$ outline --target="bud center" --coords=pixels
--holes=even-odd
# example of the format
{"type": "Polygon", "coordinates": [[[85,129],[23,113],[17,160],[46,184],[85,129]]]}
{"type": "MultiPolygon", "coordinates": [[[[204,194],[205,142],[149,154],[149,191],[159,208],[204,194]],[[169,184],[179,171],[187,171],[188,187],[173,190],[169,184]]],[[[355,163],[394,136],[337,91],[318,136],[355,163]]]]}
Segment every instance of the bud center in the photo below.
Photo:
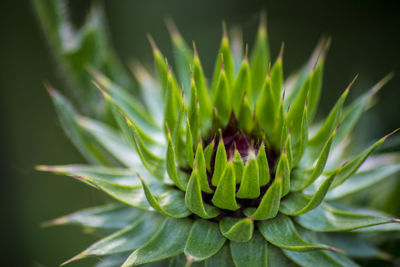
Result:
{"type": "MultiPolygon", "coordinates": [[[[265,153],[267,157],[271,179],[269,183],[259,188],[261,193],[259,197],[255,199],[242,199],[236,198],[237,203],[242,207],[238,210],[234,211],[220,209],[223,217],[227,216],[234,217],[244,217],[243,210],[249,207],[258,207],[265,193],[272,183],[275,176],[275,170],[279,154],[276,150],[271,147],[269,147],[265,144],[267,140],[264,140],[261,135],[258,135],[253,133],[249,134],[242,131],[238,126],[236,119],[232,116],[230,121],[224,130],[220,131],[219,135],[222,135],[222,139],[225,149],[228,161],[233,160],[234,159],[235,151],[238,151],[240,155],[244,165],[246,165],[247,159],[250,153],[258,155],[260,147],[264,144],[265,153]]],[[[207,173],[209,186],[215,191],[216,187],[212,185],[211,180],[214,172],[216,156],[218,147],[218,138],[215,137],[206,143],[206,146],[213,142],[214,142],[213,151],[210,163],[211,172],[207,173]]],[[[213,194],[209,194],[202,192],[203,199],[205,203],[212,205],[213,194]]],[[[238,182],[236,185],[236,192],[238,192],[240,185],[238,182]]]]}

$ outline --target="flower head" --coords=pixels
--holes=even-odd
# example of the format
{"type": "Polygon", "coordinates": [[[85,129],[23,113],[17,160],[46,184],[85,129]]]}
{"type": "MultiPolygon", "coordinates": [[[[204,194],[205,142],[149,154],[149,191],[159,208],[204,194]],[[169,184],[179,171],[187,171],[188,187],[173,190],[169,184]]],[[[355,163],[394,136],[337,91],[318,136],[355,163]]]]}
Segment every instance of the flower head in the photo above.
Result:
{"type": "MultiPolygon", "coordinates": [[[[93,255],[108,255],[122,262],[124,267],[172,258],[171,264],[190,266],[194,262],[205,261],[206,266],[245,266],[280,266],[289,260],[303,266],[352,266],[354,262],[342,254],[341,244],[332,241],[330,232],[338,233],[345,238],[344,231],[399,221],[385,214],[339,205],[334,201],[374,184],[388,176],[376,173],[376,169],[357,171],[369,155],[391,135],[385,136],[354,157],[348,157],[343,144],[372,97],[391,77],[386,77],[375,86],[345,108],[344,103],[354,80],[350,82],[325,119],[316,125],[312,124],[321,94],[323,70],[330,40],[321,40],[305,67],[285,81],[283,73],[283,45],[276,60],[270,61],[266,23],[263,17],[253,49],[242,53],[242,43],[235,38],[231,44],[225,25],[212,79],[207,82],[196,46],[189,47],[172,22],[168,22],[176,59],[173,69],[153,40],[149,37],[154,56],[157,80],[143,66],[136,62],[132,69],[140,88],[140,97],[135,97],[125,89],[95,68],[90,69],[95,85],[103,96],[115,120],[111,125],[78,115],[66,99],[53,89],[49,90],[66,131],[77,146],[93,165],[40,166],[39,169],[70,175],[106,193],[124,204],[114,204],[87,210],[55,220],[49,224],[71,223],[117,231],[94,244],[71,260],[93,255]]],[[[389,165],[392,173],[400,170],[399,163],[389,165]]]]}

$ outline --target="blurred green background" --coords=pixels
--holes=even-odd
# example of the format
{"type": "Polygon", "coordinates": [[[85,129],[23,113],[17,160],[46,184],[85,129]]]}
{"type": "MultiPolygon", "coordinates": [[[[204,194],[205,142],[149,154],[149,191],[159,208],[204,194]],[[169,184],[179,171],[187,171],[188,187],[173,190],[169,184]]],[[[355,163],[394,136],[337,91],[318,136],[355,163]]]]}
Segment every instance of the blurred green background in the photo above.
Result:
{"type": "MultiPolygon", "coordinates": [[[[244,30],[244,40],[251,46],[258,23],[260,9],[267,9],[272,58],[276,57],[282,41],[285,41],[284,70],[286,75],[295,70],[306,60],[321,36],[331,36],[333,41],[326,65],[324,87],[319,113],[325,115],[336,99],[356,73],[361,74],[350,95],[350,100],[365,91],[390,71],[394,71],[397,75],[379,94],[379,103],[364,117],[356,131],[359,137],[356,141],[360,143],[369,142],[400,126],[400,56],[399,47],[400,21],[396,1],[350,0],[328,1],[213,1],[209,0],[197,1],[145,1],[122,0],[118,1],[103,1],[114,47],[125,64],[138,58],[148,66],[152,63],[151,50],[145,35],[150,32],[167,57],[172,58],[171,46],[164,22],[166,15],[173,18],[187,41],[195,40],[206,72],[211,73],[219,44],[222,19],[230,26],[241,25],[244,30]]],[[[70,90],[65,83],[65,77],[59,70],[36,17],[32,3],[25,1],[0,1],[1,38],[0,48],[1,154],[1,239],[1,266],[56,266],[87,247],[96,237],[85,234],[72,227],[44,229],[39,226],[41,222],[87,207],[108,201],[107,197],[84,185],[69,178],[35,172],[34,165],[42,164],[84,163],[82,158],[63,133],[50,100],[43,86],[43,80],[48,81],[63,92],[70,90]]],[[[78,26],[83,21],[91,1],[68,1],[74,21],[78,26]]],[[[69,266],[90,266],[96,259],[74,263],[69,266]]]]}

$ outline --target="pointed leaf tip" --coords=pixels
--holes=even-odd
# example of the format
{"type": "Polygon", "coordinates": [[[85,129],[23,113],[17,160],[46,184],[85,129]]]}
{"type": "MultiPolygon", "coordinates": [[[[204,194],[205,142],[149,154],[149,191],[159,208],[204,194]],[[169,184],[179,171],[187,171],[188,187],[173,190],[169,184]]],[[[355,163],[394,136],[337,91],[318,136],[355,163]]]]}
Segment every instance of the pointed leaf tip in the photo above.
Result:
{"type": "Polygon", "coordinates": [[[346,93],[347,95],[349,91],[355,82],[358,78],[359,74],[356,74],[352,81],[350,82],[345,91],[346,93]]]}
{"type": "Polygon", "coordinates": [[[60,264],[60,266],[64,266],[70,263],[83,258],[85,255],[81,254],[79,254],[66,261],[60,264]]]}
{"type": "Polygon", "coordinates": [[[264,10],[260,12],[260,16],[259,29],[261,30],[265,30],[267,26],[267,14],[265,10],[264,10]]]}
{"type": "Polygon", "coordinates": [[[252,238],[254,231],[254,223],[252,219],[252,218],[247,217],[247,218],[240,219],[236,218],[224,217],[219,223],[221,233],[227,238],[232,241],[237,242],[247,242],[252,238]]]}
{"type": "Polygon", "coordinates": [[[143,186],[145,182],[144,181],[143,177],[137,172],[136,171],[136,175],[140,180],[142,184],[143,186]]]}
{"type": "Polygon", "coordinates": [[[330,47],[332,39],[330,38],[332,37],[328,37],[328,39],[327,39],[323,48],[321,52],[321,60],[324,61],[326,57],[330,47]]]}
{"type": "Polygon", "coordinates": [[[199,173],[196,166],[192,172],[187,188],[185,196],[185,206],[189,209],[195,214],[203,218],[208,219],[213,218],[219,215],[220,213],[218,209],[203,202],[199,173]]]}
{"type": "Polygon", "coordinates": [[[285,44],[283,41],[281,44],[280,51],[278,57],[277,61],[278,60],[282,60],[284,51],[285,44]]]}
{"type": "Polygon", "coordinates": [[[56,92],[54,88],[46,81],[43,82],[45,88],[50,96],[53,96],[56,92]]]}
{"type": "Polygon", "coordinates": [[[149,204],[156,210],[162,214],[169,217],[176,218],[183,218],[188,216],[192,213],[186,208],[184,196],[182,192],[172,189],[168,190],[156,196],[152,193],[150,188],[142,178],[138,172],[137,175],[141,181],[143,190],[146,198],[149,204]]]}
{"type": "Polygon", "coordinates": [[[159,50],[156,44],[155,43],[155,42],[152,36],[148,33],[147,36],[148,39],[152,48],[153,52],[159,52],[159,50]]]}
{"type": "Polygon", "coordinates": [[[56,172],[57,170],[58,169],[52,166],[44,165],[36,165],[35,168],[35,170],[40,171],[56,172]]]}
{"type": "Polygon", "coordinates": [[[396,133],[400,130],[400,128],[398,128],[396,129],[383,137],[382,139],[385,140],[387,139],[396,133]]]}
{"type": "Polygon", "coordinates": [[[374,94],[379,91],[382,87],[392,79],[393,79],[394,75],[394,72],[392,72],[388,74],[383,78],[376,84],[370,89],[370,94],[374,94]]]}
{"type": "Polygon", "coordinates": [[[337,253],[343,254],[347,254],[345,250],[330,246],[327,246],[326,249],[337,253]]]}
{"type": "Polygon", "coordinates": [[[258,225],[259,230],[266,240],[272,244],[280,248],[285,249],[296,251],[307,251],[319,249],[328,249],[327,245],[315,243],[311,243],[303,239],[298,232],[293,222],[290,217],[280,214],[274,218],[270,220],[265,221],[261,221],[258,225]]]}
{"type": "Polygon", "coordinates": [[[225,21],[222,21],[223,38],[223,39],[228,40],[228,35],[226,23],[225,21]]]}
{"type": "Polygon", "coordinates": [[[224,209],[236,211],[241,207],[237,203],[235,197],[235,189],[236,191],[235,182],[235,174],[233,162],[229,161],[226,166],[220,178],[218,183],[217,188],[212,199],[213,204],[218,207],[224,209]]]}
{"type": "Polygon", "coordinates": [[[246,62],[248,62],[248,44],[246,43],[245,47],[245,51],[244,60],[246,62]]]}
{"type": "Polygon", "coordinates": [[[165,22],[168,30],[170,34],[173,39],[181,37],[179,32],[176,26],[176,25],[171,17],[167,17],[166,19],[165,17],[165,22]]]}

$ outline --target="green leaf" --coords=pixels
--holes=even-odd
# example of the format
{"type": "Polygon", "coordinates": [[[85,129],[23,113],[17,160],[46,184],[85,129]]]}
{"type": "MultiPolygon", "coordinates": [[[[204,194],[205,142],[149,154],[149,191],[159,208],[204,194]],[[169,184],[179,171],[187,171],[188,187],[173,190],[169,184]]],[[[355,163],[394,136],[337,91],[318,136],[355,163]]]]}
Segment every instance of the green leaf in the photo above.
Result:
{"type": "Polygon", "coordinates": [[[325,45],[324,51],[322,51],[322,54],[316,63],[316,64],[313,68],[313,75],[309,93],[309,113],[310,121],[312,121],[314,117],[317,110],[321,92],[323,79],[323,75],[325,59],[325,55],[327,51],[329,44],[330,40],[325,45]]]}
{"type": "Polygon", "coordinates": [[[294,142],[297,142],[301,135],[302,121],[304,111],[311,86],[314,72],[310,72],[310,73],[300,90],[293,103],[290,107],[287,117],[287,123],[291,128],[294,142]]]}
{"type": "Polygon", "coordinates": [[[318,239],[328,244],[343,250],[350,257],[355,258],[368,259],[375,258],[379,258],[383,260],[390,260],[390,254],[382,251],[373,245],[373,241],[365,238],[359,235],[352,233],[326,233],[324,234],[318,233],[318,239]]]}
{"type": "MultiPolygon", "coordinates": [[[[130,120],[132,121],[122,108],[112,99],[108,93],[103,90],[100,86],[96,84],[102,93],[104,98],[106,99],[109,104],[110,109],[117,123],[129,144],[130,141],[129,136],[130,136],[129,131],[130,131],[128,125],[126,124],[126,120],[130,120]]],[[[155,147],[164,146],[165,142],[160,129],[154,130],[148,130],[149,135],[142,129],[137,126],[137,130],[139,135],[143,140],[147,146],[151,147],[155,147]]]]}
{"type": "Polygon", "coordinates": [[[90,162],[96,164],[107,164],[108,160],[104,158],[100,151],[94,146],[92,141],[83,130],[77,122],[77,115],[69,101],[59,93],[53,89],[49,87],[47,87],[49,93],[52,99],[57,111],[60,120],[62,125],[63,129],[66,133],[75,146],[86,159],[90,162]]]}
{"type": "Polygon", "coordinates": [[[286,152],[288,160],[289,169],[291,170],[294,165],[291,163],[293,163],[293,159],[292,142],[292,134],[290,129],[289,129],[284,146],[284,150],[286,150],[286,152]]]}
{"type": "Polygon", "coordinates": [[[400,128],[399,128],[388,134],[382,138],[366,149],[347,164],[339,171],[333,183],[332,188],[334,188],[340,185],[347,180],[350,176],[356,172],[361,165],[375,149],[379,146],[388,138],[399,130],[400,128]]]}
{"type": "Polygon", "coordinates": [[[107,151],[119,162],[124,165],[128,167],[141,168],[142,164],[140,163],[140,159],[136,151],[132,150],[131,148],[121,135],[116,131],[108,126],[98,121],[94,120],[84,117],[78,117],[77,121],[80,127],[90,135],[107,151]]]}
{"type": "Polygon", "coordinates": [[[281,197],[282,183],[282,177],[280,176],[276,178],[272,184],[268,189],[264,195],[257,209],[253,208],[248,208],[244,210],[245,215],[254,219],[255,220],[266,220],[272,218],[276,216],[279,210],[280,201],[281,197]]]}
{"type": "Polygon", "coordinates": [[[254,127],[253,112],[250,104],[249,101],[245,95],[243,102],[240,108],[238,120],[239,120],[239,125],[240,129],[243,129],[246,133],[250,133],[254,127]]]}
{"type": "MultiPolygon", "coordinates": [[[[299,266],[285,256],[280,248],[271,245],[269,246],[268,247],[268,266],[290,267],[294,267],[299,266]]],[[[299,253],[303,253],[305,252],[301,252],[299,253]]]]}
{"type": "Polygon", "coordinates": [[[185,191],[187,185],[187,181],[182,181],[181,176],[178,176],[178,173],[176,168],[175,153],[174,145],[173,145],[171,136],[169,132],[168,133],[167,137],[168,143],[166,157],[166,167],[168,175],[174,183],[180,190],[185,191]]]}
{"type": "Polygon", "coordinates": [[[276,246],[282,248],[297,251],[305,251],[317,249],[331,249],[330,247],[322,244],[316,244],[305,241],[299,234],[296,229],[291,219],[287,216],[280,214],[278,216],[272,219],[265,221],[261,221],[258,223],[258,227],[261,233],[267,241],[276,246]]]}
{"type": "Polygon", "coordinates": [[[370,89],[370,90],[366,92],[353,101],[345,110],[343,116],[341,126],[338,130],[334,143],[335,147],[350,133],[360,118],[362,114],[367,108],[368,103],[370,103],[374,96],[388,81],[392,79],[393,73],[387,75],[370,89]]]}
{"type": "Polygon", "coordinates": [[[236,196],[241,199],[255,199],[259,197],[260,195],[259,172],[256,156],[255,156],[254,152],[250,151],[249,152],[246,164],[244,168],[243,175],[239,189],[236,196]]]}
{"type": "Polygon", "coordinates": [[[370,226],[353,230],[353,232],[366,233],[389,232],[398,231],[400,231],[400,225],[399,223],[395,224],[394,223],[390,223],[388,224],[383,224],[370,226]]]}
{"type": "Polygon", "coordinates": [[[153,153],[154,150],[150,151],[149,147],[144,144],[139,134],[137,126],[125,116],[126,123],[129,129],[125,129],[124,133],[131,146],[136,150],[143,164],[150,173],[160,180],[163,180],[165,173],[165,162],[163,158],[161,158],[153,153]]]}
{"type": "Polygon", "coordinates": [[[268,40],[266,22],[266,17],[264,13],[261,13],[260,24],[258,31],[256,40],[250,56],[250,65],[251,71],[252,91],[251,89],[252,94],[250,98],[253,104],[257,98],[259,93],[261,89],[266,76],[267,72],[268,65],[270,61],[270,57],[268,40]]]}
{"type": "Polygon", "coordinates": [[[151,213],[147,213],[145,217],[138,218],[133,224],[118,231],[98,241],[93,244],[88,248],[74,257],[67,261],[68,263],[72,261],[78,260],[90,256],[100,256],[124,252],[131,251],[140,247],[144,245],[154,234],[159,228],[162,224],[165,219],[164,217],[151,213]]]}
{"type": "Polygon", "coordinates": [[[271,135],[273,135],[276,127],[280,116],[279,110],[281,101],[281,92],[283,84],[282,62],[283,44],[278,58],[274,64],[272,68],[267,75],[260,94],[256,103],[256,114],[260,122],[262,127],[265,131],[271,135]]]}
{"type": "Polygon", "coordinates": [[[329,192],[326,197],[327,200],[332,200],[341,198],[347,196],[351,195],[364,189],[374,185],[388,177],[392,176],[400,171],[400,164],[394,164],[390,164],[367,170],[359,172],[351,176],[342,184],[338,186],[329,192]]]}
{"type": "Polygon", "coordinates": [[[219,70],[224,69],[223,73],[226,73],[226,77],[227,83],[229,86],[233,86],[234,76],[234,69],[233,60],[232,56],[227,32],[225,23],[223,23],[223,36],[221,41],[220,50],[219,49],[217,60],[214,68],[214,72],[212,84],[212,91],[214,91],[218,86],[218,80],[219,80],[222,73],[219,70]]]}
{"type": "Polygon", "coordinates": [[[305,152],[306,154],[304,159],[305,163],[303,164],[312,164],[317,158],[327,141],[335,130],[341,119],[343,106],[345,100],[351,87],[355,81],[357,77],[357,75],[348,86],[335,105],[332,109],[322,125],[315,135],[309,140],[307,148],[305,152]]]}
{"type": "Polygon", "coordinates": [[[191,50],[179,32],[175,24],[171,19],[167,19],[166,24],[169,31],[173,46],[174,50],[174,56],[177,72],[180,82],[186,90],[184,94],[189,95],[190,77],[190,66],[192,63],[193,58],[193,54],[191,50]]]}
{"type": "Polygon", "coordinates": [[[217,109],[214,106],[213,111],[213,115],[211,120],[211,132],[215,132],[222,128],[225,128],[226,124],[226,122],[223,118],[219,113],[217,109]]]}
{"type": "Polygon", "coordinates": [[[304,107],[302,118],[301,121],[301,125],[298,142],[294,145],[293,150],[293,166],[297,166],[298,164],[301,160],[308,143],[308,105],[307,100],[304,107]]]}
{"type": "Polygon", "coordinates": [[[140,175],[139,177],[141,180],[144,192],[147,199],[149,203],[153,208],[161,213],[166,216],[174,218],[183,218],[188,216],[192,213],[186,208],[185,204],[184,193],[178,190],[172,188],[170,189],[166,189],[160,194],[156,196],[152,194],[151,190],[141,177],[140,175]]]}
{"type": "Polygon", "coordinates": [[[326,178],[322,184],[318,189],[315,194],[311,197],[306,197],[303,193],[299,192],[295,192],[290,194],[281,202],[280,209],[281,212],[287,215],[293,216],[297,216],[301,214],[305,213],[317,207],[321,204],[325,197],[330,187],[336,176],[337,172],[334,172],[330,177],[326,178]]]}
{"type": "Polygon", "coordinates": [[[298,216],[294,218],[296,222],[305,228],[317,232],[334,232],[351,230],[369,226],[394,222],[395,220],[381,213],[373,213],[362,210],[361,211],[341,209],[324,203],[316,208],[304,214],[298,216]]]}
{"type": "MultiPolygon", "coordinates": [[[[76,176],[93,177],[98,179],[102,179],[112,183],[122,185],[134,187],[141,185],[140,181],[137,177],[136,172],[141,170],[124,169],[120,168],[111,168],[99,166],[81,165],[58,165],[54,166],[40,165],[35,168],[40,171],[48,171],[57,174],[61,175],[76,176]]],[[[157,181],[149,174],[144,177],[147,182],[152,182],[157,181]]],[[[145,170],[144,168],[141,169],[145,170]]]]}
{"type": "Polygon", "coordinates": [[[211,172],[211,159],[214,148],[214,137],[212,140],[207,146],[204,151],[204,156],[206,164],[206,167],[209,172],[211,172]]]}
{"type": "Polygon", "coordinates": [[[203,71],[194,42],[193,43],[194,56],[193,61],[193,71],[192,69],[193,76],[197,89],[200,108],[200,116],[202,120],[207,119],[212,115],[212,109],[208,93],[207,85],[206,84],[203,71]]]}
{"type": "Polygon", "coordinates": [[[305,173],[301,175],[297,176],[294,176],[294,179],[292,179],[291,187],[291,191],[298,191],[302,190],[312,184],[322,173],[324,169],[329,156],[330,150],[332,144],[337,131],[338,130],[334,130],[330,137],[325,144],[322,149],[318,157],[318,158],[317,162],[315,166],[313,166],[311,175],[309,175],[305,173]]]}
{"type": "Polygon", "coordinates": [[[171,134],[172,140],[174,144],[176,155],[176,160],[178,165],[182,166],[186,163],[185,156],[186,153],[185,148],[185,143],[183,139],[184,135],[184,132],[182,120],[186,113],[185,112],[186,110],[183,95],[180,101],[182,101],[182,105],[178,111],[178,117],[177,122],[174,129],[172,130],[171,134]]]}
{"type": "Polygon", "coordinates": [[[252,219],[250,218],[242,218],[244,219],[237,218],[225,217],[219,222],[220,230],[225,237],[232,241],[239,242],[247,242],[252,238],[254,230],[254,224],[252,219]]]}
{"type": "Polygon", "coordinates": [[[162,125],[164,118],[163,119],[164,113],[164,105],[162,93],[160,86],[156,79],[152,77],[150,73],[137,61],[134,61],[131,69],[138,83],[141,90],[141,94],[143,97],[144,102],[148,110],[151,110],[151,112],[158,125],[162,125]]]}
{"type": "MultiPolygon", "coordinates": [[[[106,193],[112,197],[126,204],[140,209],[147,210],[154,210],[150,206],[142,189],[138,187],[133,187],[120,185],[109,182],[105,180],[92,177],[88,177],[78,176],[73,178],[75,178],[92,186],[106,193]]],[[[164,191],[165,187],[157,183],[150,185],[154,191],[158,193],[164,191]]]]}
{"type": "Polygon", "coordinates": [[[276,173],[275,177],[282,177],[282,184],[281,197],[285,196],[288,193],[290,189],[290,169],[289,162],[286,151],[286,144],[285,147],[281,154],[280,159],[279,159],[276,173]]]}
{"type": "MultiPolygon", "coordinates": [[[[278,58],[277,59],[273,65],[270,71],[271,83],[273,95],[274,96],[273,101],[278,104],[281,97],[281,92],[283,85],[283,76],[282,61],[284,46],[284,44],[282,43],[278,58]]],[[[279,107],[275,104],[275,108],[279,107]]]]}
{"type": "Polygon", "coordinates": [[[192,135],[192,139],[194,144],[198,142],[200,131],[200,110],[197,93],[197,89],[194,81],[192,76],[191,82],[190,93],[189,109],[188,116],[190,124],[190,127],[192,135]]]}
{"type": "Polygon", "coordinates": [[[154,120],[150,113],[145,109],[141,103],[130,94],[109,79],[98,71],[91,68],[91,72],[96,82],[95,84],[101,92],[105,92],[109,98],[108,100],[106,96],[107,101],[114,103],[120,110],[124,112],[129,119],[133,121],[148,135],[154,139],[157,138],[157,134],[160,130],[159,126],[154,120]]]}
{"type": "Polygon", "coordinates": [[[311,72],[315,70],[316,65],[324,63],[325,58],[330,44],[330,40],[321,39],[318,43],[312,54],[309,59],[295,75],[290,76],[286,81],[284,87],[287,88],[288,95],[285,104],[285,110],[289,105],[293,104],[295,98],[303,86],[305,82],[309,76],[311,72]]]}
{"type": "Polygon", "coordinates": [[[201,186],[201,190],[206,193],[212,193],[213,191],[210,187],[207,176],[206,163],[203,150],[202,145],[203,144],[199,143],[197,148],[195,160],[194,164],[194,168],[198,170],[200,186],[201,186]]]}
{"type": "Polygon", "coordinates": [[[41,224],[46,227],[50,226],[67,225],[73,225],[92,228],[107,229],[120,229],[129,226],[134,221],[139,218],[143,215],[143,211],[130,206],[119,204],[109,204],[92,208],[84,209],[68,215],[54,219],[50,221],[41,224]]]}
{"type": "Polygon", "coordinates": [[[133,252],[123,264],[124,267],[141,264],[157,261],[178,255],[184,251],[185,246],[189,233],[190,229],[192,225],[191,221],[187,219],[173,219],[169,218],[165,220],[165,221],[160,230],[155,234],[153,238],[149,240],[146,244],[133,252]]]}
{"type": "Polygon", "coordinates": [[[275,94],[273,91],[270,75],[267,75],[266,79],[263,86],[261,90],[260,96],[256,102],[256,109],[255,107],[257,117],[260,122],[261,126],[267,133],[272,134],[276,123],[276,120],[279,115],[278,111],[280,100],[278,97],[278,101],[275,101],[275,94]]]}
{"type": "Polygon", "coordinates": [[[191,168],[193,168],[194,160],[194,155],[193,151],[194,147],[193,145],[193,141],[190,124],[188,117],[186,115],[186,133],[185,148],[185,152],[186,160],[191,168]]]}
{"type": "Polygon", "coordinates": [[[153,39],[149,34],[148,36],[147,36],[152,47],[153,54],[156,71],[158,80],[161,85],[162,92],[164,97],[167,90],[168,78],[168,66],[164,59],[164,57],[156,45],[153,39]]]}
{"type": "Polygon", "coordinates": [[[165,103],[164,115],[165,125],[168,125],[169,128],[173,130],[177,127],[179,112],[180,111],[182,106],[181,91],[175,81],[169,68],[168,71],[167,89],[166,93],[165,98],[166,105],[165,103]]]}
{"type": "Polygon", "coordinates": [[[235,196],[236,190],[235,177],[234,166],[232,161],[228,162],[222,175],[220,179],[212,199],[212,203],[217,207],[228,210],[232,210],[234,211],[239,209],[241,207],[237,204],[235,196]]]}
{"type": "Polygon", "coordinates": [[[305,267],[313,266],[340,267],[355,267],[359,266],[344,255],[328,251],[315,251],[299,252],[287,250],[283,250],[286,256],[299,265],[305,267]]]}
{"type": "Polygon", "coordinates": [[[270,180],[270,172],[267,158],[265,150],[265,146],[264,143],[262,143],[259,149],[257,156],[257,161],[259,172],[259,180],[260,186],[264,186],[268,184],[270,180]]]}
{"type": "Polygon", "coordinates": [[[235,149],[233,161],[234,170],[235,174],[235,180],[236,184],[240,184],[243,176],[244,170],[244,164],[240,154],[237,149],[235,149]]]}
{"type": "Polygon", "coordinates": [[[120,266],[124,263],[125,259],[129,256],[130,253],[129,252],[127,253],[123,253],[115,254],[104,257],[95,265],[93,266],[98,267],[115,267],[120,266]]]}
{"type": "Polygon", "coordinates": [[[236,267],[245,267],[249,266],[256,267],[263,267],[268,265],[268,244],[262,237],[259,233],[255,233],[253,237],[250,241],[246,243],[242,242],[237,242],[231,241],[230,246],[232,257],[236,267]]]}
{"type": "MultiPolygon", "coordinates": [[[[250,75],[251,75],[247,58],[246,56],[245,58],[235,80],[232,90],[232,96],[234,96],[232,99],[232,104],[233,110],[236,116],[239,117],[239,113],[241,108],[241,104],[243,99],[245,95],[251,96],[250,92],[251,88],[250,75]]],[[[250,106],[250,102],[248,105],[250,106]]]]}
{"type": "Polygon", "coordinates": [[[214,172],[212,178],[212,184],[213,186],[217,186],[224,170],[227,164],[227,157],[225,148],[224,143],[222,138],[222,134],[220,134],[220,138],[215,158],[214,172]]]}
{"type": "Polygon", "coordinates": [[[228,121],[231,115],[232,104],[230,100],[231,98],[230,86],[224,69],[222,69],[220,74],[218,80],[217,86],[216,86],[214,91],[212,91],[213,99],[213,103],[215,108],[221,117],[224,123],[228,121]]]}
{"type": "Polygon", "coordinates": [[[283,145],[285,141],[286,140],[282,137],[287,137],[287,135],[289,131],[287,126],[288,120],[287,115],[288,117],[287,111],[285,115],[284,109],[285,91],[284,92],[281,99],[281,100],[279,104],[278,111],[276,118],[275,125],[274,123],[272,134],[270,134],[270,136],[269,145],[273,145],[279,149],[283,149],[283,145]]]}
{"type": "Polygon", "coordinates": [[[203,218],[208,219],[213,218],[219,215],[219,210],[214,207],[207,204],[203,203],[203,201],[200,182],[200,178],[199,171],[195,168],[192,172],[187,188],[185,198],[185,203],[187,208],[195,214],[203,218]]]}
{"type": "Polygon", "coordinates": [[[196,220],[191,228],[187,242],[184,251],[187,257],[189,257],[195,261],[202,261],[209,258],[215,254],[221,249],[224,244],[226,240],[220,232],[219,228],[217,223],[205,220],[196,220]]]}
{"type": "Polygon", "coordinates": [[[231,255],[230,253],[228,244],[225,244],[218,253],[205,261],[205,267],[216,267],[214,266],[223,267],[230,267],[234,266],[231,255]]]}

